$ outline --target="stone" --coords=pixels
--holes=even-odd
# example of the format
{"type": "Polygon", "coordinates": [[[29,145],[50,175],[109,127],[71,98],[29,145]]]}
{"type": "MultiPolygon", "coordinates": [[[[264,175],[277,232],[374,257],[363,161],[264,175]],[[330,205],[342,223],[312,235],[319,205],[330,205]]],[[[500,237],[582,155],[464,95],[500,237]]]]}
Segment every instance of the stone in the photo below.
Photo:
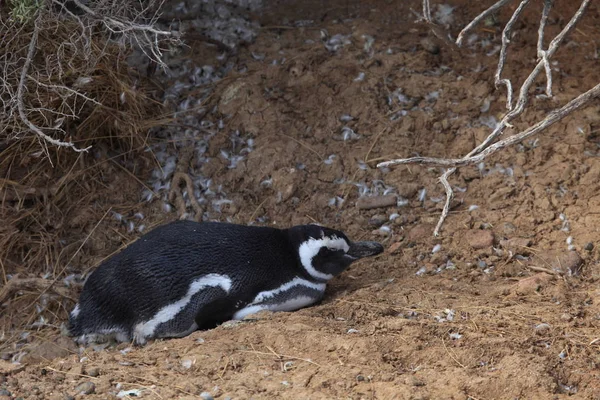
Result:
{"type": "Polygon", "coordinates": [[[92,382],[87,381],[89,382],[84,382],[75,387],[75,392],[78,394],[86,395],[93,394],[95,391],[95,384],[92,382]]]}
{"type": "Polygon", "coordinates": [[[500,240],[499,243],[501,247],[512,252],[514,254],[526,255],[530,253],[530,247],[532,243],[531,239],[527,238],[520,238],[513,238],[506,240],[500,240]]]}
{"type": "Polygon", "coordinates": [[[366,210],[370,209],[379,208],[384,208],[393,206],[397,205],[397,197],[394,193],[389,195],[375,196],[364,196],[359,198],[356,202],[356,206],[360,209],[366,210]]]}
{"type": "Polygon", "coordinates": [[[494,243],[494,235],[492,231],[488,230],[482,230],[475,229],[465,232],[465,238],[468,244],[474,249],[484,249],[492,247],[494,243]]]}
{"type": "Polygon", "coordinates": [[[526,295],[533,294],[538,292],[546,286],[553,278],[553,276],[545,273],[538,273],[530,277],[519,280],[516,285],[515,292],[520,295],[526,295]]]}
{"type": "Polygon", "coordinates": [[[21,361],[28,364],[33,364],[50,361],[57,358],[65,358],[72,354],[78,354],[78,349],[73,340],[69,337],[59,336],[56,340],[43,342],[34,346],[29,350],[28,354],[24,355],[21,361]]]}

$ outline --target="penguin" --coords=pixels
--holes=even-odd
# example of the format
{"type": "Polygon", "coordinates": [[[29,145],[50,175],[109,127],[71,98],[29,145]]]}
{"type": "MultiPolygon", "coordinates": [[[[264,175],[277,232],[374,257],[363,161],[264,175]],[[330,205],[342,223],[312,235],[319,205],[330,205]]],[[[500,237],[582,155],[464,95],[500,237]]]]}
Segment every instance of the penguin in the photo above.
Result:
{"type": "Polygon", "coordinates": [[[81,345],[113,339],[142,345],[151,339],[184,337],[199,329],[206,329],[228,320],[239,320],[262,310],[279,311],[294,311],[314,304],[323,298],[327,282],[341,273],[354,261],[383,252],[382,244],[370,241],[351,242],[343,232],[316,225],[300,225],[285,229],[216,222],[197,222],[181,220],[155,228],[124,249],[101,264],[86,280],[78,302],[70,313],[67,331],[81,345]]]}

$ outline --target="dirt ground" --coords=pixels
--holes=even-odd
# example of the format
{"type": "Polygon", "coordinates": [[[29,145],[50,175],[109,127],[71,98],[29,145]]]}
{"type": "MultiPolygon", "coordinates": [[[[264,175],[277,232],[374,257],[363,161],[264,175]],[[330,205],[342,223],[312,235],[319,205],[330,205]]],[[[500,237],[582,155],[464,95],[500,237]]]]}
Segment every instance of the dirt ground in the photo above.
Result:
{"type": "MultiPolygon", "coordinates": [[[[376,169],[376,162],[416,154],[441,157],[463,157],[490,132],[489,126],[504,113],[505,91],[493,86],[501,30],[515,6],[498,13],[498,23],[481,24],[465,48],[454,50],[415,20],[421,5],[416,1],[311,1],[272,1],[256,16],[262,26],[256,40],[238,51],[233,71],[215,84],[210,100],[226,125],[208,144],[209,161],[201,168],[232,200],[210,216],[214,219],[281,226],[315,222],[345,231],[353,239],[379,240],[387,247],[383,255],[357,263],[329,284],[323,303],[292,313],[260,314],[250,321],[224,324],[212,330],[195,332],[186,338],[152,342],[142,348],[123,344],[116,347],[80,349],[57,332],[78,292],[52,300],[60,304],[46,314],[52,325],[22,335],[20,364],[10,362],[18,347],[7,338],[20,334],[5,327],[0,364],[0,398],[65,399],[71,398],[226,399],[525,399],[600,398],[600,249],[600,103],[596,103],[549,128],[539,136],[498,153],[479,165],[460,168],[450,180],[457,199],[438,239],[432,235],[445,195],[437,180],[443,169],[418,166],[376,169]],[[234,167],[219,152],[234,150],[229,133],[235,131],[254,140],[253,149],[234,167]],[[385,191],[402,197],[397,206],[367,210],[355,206],[360,195],[382,195],[385,191]],[[336,49],[327,49],[320,37],[324,28],[329,36],[348,35],[336,49]]],[[[599,8],[594,3],[554,60],[554,99],[532,96],[528,110],[509,133],[531,126],[553,109],[600,82],[597,41],[600,36],[599,8]]],[[[97,203],[102,212],[119,203],[123,214],[143,211],[148,227],[177,218],[176,212],[164,213],[161,202],[138,203],[151,170],[149,166],[135,177],[118,170],[97,203]]],[[[516,28],[505,71],[519,86],[534,65],[540,2],[533,2],[516,28]]],[[[142,234],[109,217],[96,230],[97,219],[72,232],[83,237],[93,232],[94,245],[84,247],[86,269],[142,234]]],[[[476,2],[455,1],[449,28],[453,36],[485,7],[476,2]]],[[[553,37],[569,19],[579,4],[561,1],[551,13],[546,35],[553,37]]],[[[190,40],[190,51],[181,55],[212,64],[219,53],[200,39],[190,40]]],[[[26,311],[26,289],[5,303],[3,322],[26,311]]],[[[541,93],[546,82],[540,79],[536,93],[541,93]]]]}

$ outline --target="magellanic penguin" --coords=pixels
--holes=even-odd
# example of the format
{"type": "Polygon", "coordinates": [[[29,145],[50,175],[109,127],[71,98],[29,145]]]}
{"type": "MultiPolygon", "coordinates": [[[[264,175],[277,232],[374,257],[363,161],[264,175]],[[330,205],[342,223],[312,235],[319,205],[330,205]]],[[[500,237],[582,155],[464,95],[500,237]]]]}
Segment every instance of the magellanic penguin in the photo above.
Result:
{"type": "Polygon", "coordinates": [[[205,328],[230,319],[239,319],[262,310],[279,311],[294,311],[318,302],[323,298],[327,281],[344,271],[353,261],[381,253],[384,249],[380,243],[367,241],[352,242],[342,232],[315,225],[301,225],[286,229],[208,222],[177,221],[159,227],[144,235],[128,247],[101,264],[86,280],[79,301],[70,314],[68,331],[78,342],[84,344],[113,338],[119,341],[133,341],[142,345],[149,339],[187,336],[195,330],[205,328]]]}

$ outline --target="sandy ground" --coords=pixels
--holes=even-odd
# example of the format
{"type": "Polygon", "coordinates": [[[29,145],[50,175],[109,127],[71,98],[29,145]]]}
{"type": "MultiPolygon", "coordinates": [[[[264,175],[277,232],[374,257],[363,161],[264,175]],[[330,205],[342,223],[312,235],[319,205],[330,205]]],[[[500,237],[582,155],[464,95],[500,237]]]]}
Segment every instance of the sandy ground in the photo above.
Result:
{"type": "MultiPolygon", "coordinates": [[[[439,238],[432,237],[445,193],[437,181],[442,169],[408,165],[388,170],[374,168],[378,161],[415,155],[458,157],[465,155],[490,132],[489,126],[504,113],[505,92],[493,85],[501,25],[481,25],[466,48],[453,50],[415,21],[419,2],[343,1],[274,2],[258,16],[262,26],[257,39],[236,54],[235,65],[244,66],[217,83],[210,101],[224,117],[224,132],[235,131],[254,140],[253,151],[233,169],[218,152],[232,146],[229,134],[216,134],[207,149],[212,158],[201,168],[224,189],[233,203],[223,206],[216,219],[281,226],[314,222],[341,229],[354,239],[380,240],[387,247],[383,255],[357,263],[330,284],[322,304],[292,313],[260,314],[253,321],[230,323],[177,340],[155,341],[140,349],[123,344],[115,348],[81,350],[50,328],[29,335],[21,365],[10,363],[11,349],[3,348],[7,361],[0,360],[0,398],[99,399],[134,396],[151,399],[189,398],[244,399],[300,398],[305,399],[521,399],[600,398],[600,312],[598,231],[600,208],[599,103],[558,123],[539,136],[496,154],[480,165],[460,168],[451,179],[457,197],[439,238]],[[356,208],[360,194],[380,195],[387,191],[403,197],[407,204],[370,210],[356,208]],[[348,36],[335,52],[325,48],[319,30],[348,36]]],[[[598,6],[593,6],[553,63],[555,99],[532,98],[526,114],[515,124],[515,132],[540,120],[546,113],[600,82],[596,42],[600,34],[598,6]]],[[[534,64],[540,2],[535,2],[517,27],[505,73],[520,83],[534,64]]],[[[140,234],[111,219],[103,236],[96,232],[93,240],[103,242],[86,248],[91,264],[140,234]]],[[[143,187],[131,175],[114,172],[124,191],[103,193],[105,208],[116,195],[121,203],[138,197],[143,187]]],[[[457,0],[449,27],[453,35],[484,7],[457,0]]],[[[571,17],[576,5],[564,5],[551,12],[547,35],[555,35],[571,17]]],[[[177,217],[163,213],[159,201],[143,206],[149,226],[177,217]]],[[[216,52],[199,39],[185,57],[215,58],[216,52]]],[[[54,314],[57,325],[64,320],[74,298],[62,298],[54,314]]],[[[18,313],[23,304],[18,297],[8,302],[5,315],[18,313]]],[[[506,22],[510,10],[503,11],[497,18],[506,22]]],[[[97,223],[92,220],[83,236],[97,223]]]]}

